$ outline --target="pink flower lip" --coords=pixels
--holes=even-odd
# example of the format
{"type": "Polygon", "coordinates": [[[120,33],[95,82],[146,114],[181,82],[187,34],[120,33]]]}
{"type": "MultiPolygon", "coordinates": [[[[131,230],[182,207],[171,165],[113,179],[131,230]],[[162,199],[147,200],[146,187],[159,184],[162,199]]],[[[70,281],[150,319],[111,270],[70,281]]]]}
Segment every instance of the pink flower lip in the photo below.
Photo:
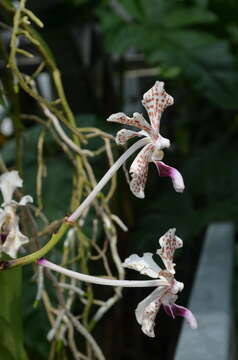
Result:
{"type": "Polygon", "coordinates": [[[180,193],[184,191],[185,187],[182,175],[181,174],[176,168],[166,165],[164,162],[160,161],[154,161],[155,164],[161,177],[170,177],[172,181],[173,185],[174,188],[176,192],[180,192],[180,193]]]}
{"type": "Polygon", "coordinates": [[[39,258],[41,259],[36,260],[36,263],[39,265],[43,265],[44,264],[46,260],[43,258],[39,258]]]}
{"type": "Polygon", "coordinates": [[[178,316],[180,316],[184,318],[193,330],[197,328],[197,321],[195,317],[192,312],[188,309],[182,306],[176,304],[168,305],[164,305],[163,303],[163,307],[167,315],[173,318],[173,319],[178,316]]]}

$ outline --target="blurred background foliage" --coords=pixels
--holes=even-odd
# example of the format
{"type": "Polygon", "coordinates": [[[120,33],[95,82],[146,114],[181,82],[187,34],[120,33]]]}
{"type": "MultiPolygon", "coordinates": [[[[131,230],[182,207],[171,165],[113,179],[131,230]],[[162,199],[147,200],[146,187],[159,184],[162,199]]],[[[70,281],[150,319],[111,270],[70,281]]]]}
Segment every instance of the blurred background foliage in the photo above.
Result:
{"type": "MultiPolygon", "coordinates": [[[[114,212],[119,214],[131,230],[127,235],[121,233],[119,247],[122,258],[127,256],[131,251],[154,251],[157,238],[171,226],[176,227],[179,235],[186,242],[185,259],[198,247],[207,224],[216,221],[233,221],[237,223],[238,184],[237,158],[238,106],[238,2],[234,0],[101,0],[44,0],[40,1],[28,0],[28,6],[46,24],[41,33],[51,49],[61,70],[67,96],[80,126],[96,126],[101,129],[115,134],[121,126],[108,124],[104,121],[112,112],[125,111],[129,115],[136,111],[143,111],[140,101],[144,92],[152,86],[155,80],[165,81],[166,91],[174,97],[176,103],[166,111],[162,118],[162,134],[172,140],[172,150],[167,152],[165,160],[168,164],[177,167],[184,176],[186,190],[183,195],[174,193],[168,180],[157,176],[156,169],[150,166],[145,201],[135,199],[130,193],[122,170],[118,175],[118,189],[113,201],[114,212]]],[[[44,152],[47,170],[43,193],[45,210],[51,219],[64,216],[69,206],[67,201],[70,190],[70,165],[48,136],[44,152]]],[[[35,359],[45,356],[48,347],[44,335],[48,326],[45,320],[38,321],[38,331],[31,331],[35,318],[41,316],[39,311],[32,308],[34,296],[29,284],[25,284],[27,296],[25,300],[26,339],[28,347],[34,349],[35,359]]],[[[26,178],[26,193],[35,194],[36,149],[40,126],[24,121],[24,170],[26,178]]],[[[10,167],[14,164],[14,139],[1,133],[1,151],[5,160],[10,167]]],[[[132,340],[127,339],[128,331],[118,334],[116,350],[125,340],[128,346],[124,348],[121,358],[132,359],[131,348],[137,349],[132,340]]],[[[172,350],[165,347],[171,336],[166,327],[161,332],[161,350],[168,359],[172,350]]],[[[148,354],[148,344],[152,354],[158,345],[143,337],[138,350],[143,355],[148,354]]],[[[22,109],[29,114],[35,111],[35,105],[27,95],[21,92],[22,109]]],[[[100,177],[109,165],[102,156],[94,165],[100,177]]],[[[113,347],[113,339],[106,339],[104,346],[105,353],[117,356],[113,347]]],[[[179,280],[190,282],[189,264],[185,270],[180,260],[179,268],[184,277],[179,280]]],[[[144,291],[136,289],[134,297],[123,301],[132,303],[143,297],[144,291]]],[[[109,315],[123,327],[123,320],[115,309],[113,314],[109,315]]],[[[138,330],[132,315],[125,315],[130,316],[133,323],[129,328],[132,333],[138,330]]],[[[110,323],[107,317],[103,335],[108,333],[110,323]]],[[[11,115],[11,109],[5,109],[1,119],[11,115]]],[[[123,150],[115,146],[114,154],[117,158],[123,150]]],[[[22,64],[26,73],[33,64],[22,64]]],[[[95,146],[92,140],[90,146],[95,146]]]]}

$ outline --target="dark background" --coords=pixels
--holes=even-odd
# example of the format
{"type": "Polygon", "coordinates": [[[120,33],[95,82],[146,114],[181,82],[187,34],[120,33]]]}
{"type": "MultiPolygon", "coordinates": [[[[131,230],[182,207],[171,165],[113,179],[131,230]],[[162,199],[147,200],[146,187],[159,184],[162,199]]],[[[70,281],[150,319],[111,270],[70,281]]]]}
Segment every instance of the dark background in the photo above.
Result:
{"type": "MultiPolygon", "coordinates": [[[[178,235],[184,239],[185,246],[178,258],[178,280],[185,282],[187,289],[180,299],[182,305],[186,303],[202,243],[203,235],[207,225],[215,221],[237,221],[238,183],[237,157],[238,107],[238,1],[206,0],[163,0],[95,1],[91,0],[39,1],[28,0],[28,5],[45,24],[41,33],[51,49],[61,71],[67,97],[80,126],[94,126],[114,134],[122,127],[106,123],[106,118],[112,113],[123,111],[130,115],[136,111],[143,111],[140,101],[144,93],[158,80],[165,81],[165,90],[175,98],[175,104],[166,110],[162,118],[161,129],[163,136],[171,138],[172,146],[165,156],[166,163],[179,169],[183,175],[186,187],[183,195],[173,192],[169,179],[157,177],[156,169],[151,165],[145,192],[146,198],[142,201],[134,198],[129,191],[123,172],[119,172],[118,188],[112,206],[130,228],[128,234],[120,234],[119,248],[122,259],[132,252],[155,251],[155,240],[170,227],[176,227],[178,235]]],[[[135,322],[133,310],[138,302],[146,295],[146,290],[126,290],[122,303],[116,305],[96,331],[99,340],[108,359],[160,358],[171,359],[180,325],[179,321],[173,322],[161,313],[158,319],[158,338],[152,340],[141,334],[139,326],[135,322]]],[[[49,180],[45,187],[44,197],[48,203],[47,211],[51,218],[64,215],[68,192],[66,184],[71,175],[67,171],[67,162],[61,159],[49,140],[46,150],[49,172],[49,180]],[[65,192],[57,197],[50,191],[52,184],[59,195],[63,185],[65,192]],[[60,180],[55,184],[55,176],[60,180]]],[[[43,315],[31,308],[31,294],[29,294],[28,309],[25,314],[27,347],[34,350],[34,359],[43,359],[48,347],[45,338],[47,323],[40,319],[41,326],[32,332],[32,324],[43,315]]],[[[38,134],[37,126],[26,126],[25,137],[25,172],[29,174],[34,170],[35,154],[33,150],[38,134]]],[[[11,138],[2,137],[2,152],[10,165],[13,160],[13,155],[11,138]]],[[[22,94],[25,111],[30,113],[36,105],[26,95],[22,94]]],[[[94,162],[100,177],[105,166],[105,159],[94,162]]],[[[27,185],[31,194],[34,190],[34,179],[27,185]]],[[[114,147],[114,154],[117,158],[123,149],[114,147]]],[[[31,65],[23,65],[28,72],[31,65]]]]}

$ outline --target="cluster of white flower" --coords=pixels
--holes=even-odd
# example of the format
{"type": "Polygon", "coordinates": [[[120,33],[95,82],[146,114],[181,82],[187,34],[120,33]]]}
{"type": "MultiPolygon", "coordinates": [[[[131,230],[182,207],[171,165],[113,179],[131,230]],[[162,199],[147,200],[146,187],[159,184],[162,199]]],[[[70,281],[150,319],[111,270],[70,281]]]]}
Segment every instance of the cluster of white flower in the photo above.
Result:
{"type": "Polygon", "coordinates": [[[14,171],[7,172],[0,176],[0,188],[3,198],[3,202],[0,208],[0,252],[3,252],[13,258],[16,258],[19,248],[23,245],[29,242],[28,237],[23,234],[20,230],[19,225],[19,217],[16,213],[18,206],[24,206],[28,203],[34,201],[30,195],[23,196],[19,202],[13,200],[13,195],[16,189],[22,186],[23,182],[19,175],[17,171],[13,170],[14,171]]]}

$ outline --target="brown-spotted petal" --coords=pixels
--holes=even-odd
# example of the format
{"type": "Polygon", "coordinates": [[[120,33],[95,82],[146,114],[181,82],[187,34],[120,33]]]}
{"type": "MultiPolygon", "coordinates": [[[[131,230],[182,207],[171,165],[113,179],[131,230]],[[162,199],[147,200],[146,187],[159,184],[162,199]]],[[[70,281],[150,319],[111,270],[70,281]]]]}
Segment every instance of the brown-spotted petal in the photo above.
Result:
{"type": "Polygon", "coordinates": [[[134,160],[130,168],[130,172],[132,177],[130,184],[130,188],[132,192],[136,197],[140,198],[144,198],[144,190],[147,178],[148,172],[148,165],[151,158],[151,155],[154,149],[154,145],[150,143],[149,143],[141,150],[134,160]]]}
{"type": "Polygon", "coordinates": [[[115,122],[120,123],[126,125],[137,127],[138,129],[146,131],[148,133],[150,133],[151,129],[151,127],[141,114],[137,113],[135,113],[134,112],[133,117],[129,117],[123,113],[121,112],[119,113],[113,114],[106,120],[110,122],[115,122]]]}
{"type": "Polygon", "coordinates": [[[160,119],[162,114],[166,107],[171,106],[174,102],[173,97],[166,93],[164,89],[164,82],[156,81],[155,85],[149,90],[144,94],[142,102],[143,106],[144,106],[148,113],[153,130],[155,134],[158,134],[160,125],[160,119]]]}
{"type": "Polygon", "coordinates": [[[119,145],[123,145],[129,140],[135,137],[139,137],[142,135],[138,132],[137,132],[125,129],[121,129],[121,130],[117,132],[116,137],[116,143],[119,145]]]}
{"type": "Polygon", "coordinates": [[[161,247],[162,248],[157,250],[157,253],[161,258],[166,268],[171,274],[175,274],[173,259],[174,253],[176,249],[181,247],[183,246],[183,242],[180,238],[175,235],[176,230],[177,229],[173,228],[167,231],[159,240],[159,243],[161,247]]]}
{"type": "Polygon", "coordinates": [[[154,290],[154,291],[138,304],[138,305],[135,312],[137,321],[141,326],[143,333],[150,337],[155,337],[154,331],[155,321],[156,316],[160,308],[161,304],[161,299],[166,292],[168,287],[164,286],[159,286],[159,287],[154,290]]]}

